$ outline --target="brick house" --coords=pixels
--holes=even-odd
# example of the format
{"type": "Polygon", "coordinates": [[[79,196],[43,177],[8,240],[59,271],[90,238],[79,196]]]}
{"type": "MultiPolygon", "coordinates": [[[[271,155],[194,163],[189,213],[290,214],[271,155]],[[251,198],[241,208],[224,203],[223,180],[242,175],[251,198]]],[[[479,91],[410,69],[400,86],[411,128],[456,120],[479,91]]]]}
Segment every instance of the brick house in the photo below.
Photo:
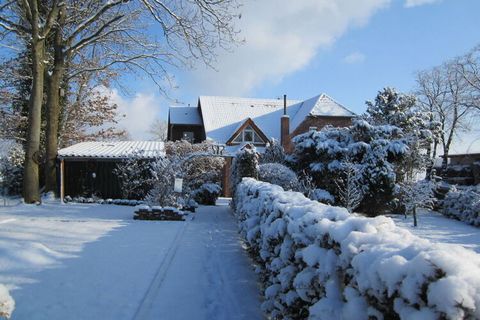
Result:
{"type": "MultiPolygon", "coordinates": [[[[226,156],[233,156],[237,150],[247,144],[254,144],[258,151],[262,152],[271,139],[279,140],[287,152],[292,151],[291,138],[299,134],[306,132],[312,128],[320,129],[327,125],[331,125],[341,127],[349,125],[355,114],[333,99],[325,94],[321,94],[303,101],[282,99],[264,99],[209,96],[200,96],[196,107],[183,107],[173,106],[169,108],[168,125],[168,140],[172,141],[184,139],[195,143],[208,140],[225,146],[226,156]]],[[[223,183],[225,196],[229,196],[228,181],[231,159],[227,158],[223,183]]]]}

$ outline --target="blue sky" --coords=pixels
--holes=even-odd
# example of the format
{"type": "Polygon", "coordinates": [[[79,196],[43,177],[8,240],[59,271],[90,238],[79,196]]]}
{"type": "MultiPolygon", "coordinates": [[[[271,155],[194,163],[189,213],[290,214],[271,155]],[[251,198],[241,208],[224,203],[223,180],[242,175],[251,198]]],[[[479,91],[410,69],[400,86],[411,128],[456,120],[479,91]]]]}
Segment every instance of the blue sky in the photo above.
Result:
{"type": "MultiPolygon", "coordinates": [[[[179,89],[172,91],[172,97],[182,102],[195,104],[198,95],[225,95],[259,97],[279,97],[285,94],[294,99],[306,99],[322,92],[327,93],[357,113],[365,111],[365,100],[374,98],[377,91],[386,86],[393,86],[406,93],[414,88],[416,71],[434,66],[466,52],[480,42],[479,0],[301,0],[297,1],[277,0],[246,1],[240,27],[247,43],[231,52],[220,52],[215,72],[199,65],[193,70],[178,70],[174,72],[179,89]]],[[[132,97],[117,97],[127,115],[128,127],[139,121],[152,118],[151,112],[155,112],[160,117],[165,117],[169,102],[161,98],[153,84],[137,79],[131,86],[136,95],[132,97]],[[140,119],[129,119],[129,114],[140,119]],[[139,104],[143,104],[143,108],[134,108],[139,104]]],[[[132,135],[140,139],[143,135],[140,129],[132,135]]]]}

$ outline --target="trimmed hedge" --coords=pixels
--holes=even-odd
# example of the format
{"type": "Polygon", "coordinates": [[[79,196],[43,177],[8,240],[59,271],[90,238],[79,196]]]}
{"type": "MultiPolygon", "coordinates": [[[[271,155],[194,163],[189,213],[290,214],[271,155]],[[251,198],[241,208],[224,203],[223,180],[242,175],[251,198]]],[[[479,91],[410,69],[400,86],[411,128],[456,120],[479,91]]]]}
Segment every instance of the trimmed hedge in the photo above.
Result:
{"type": "Polygon", "coordinates": [[[473,188],[468,188],[464,190],[460,190],[454,189],[449,191],[442,202],[441,207],[441,213],[446,216],[452,218],[462,221],[477,227],[480,227],[480,193],[473,188]]]}
{"type": "Polygon", "coordinates": [[[274,319],[467,319],[480,318],[480,255],[459,246],[435,244],[415,236],[405,229],[397,227],[391,219],[383,216],[368,218],[350,214],[343,208],[329,206],[307,199],[300,193],[284,191],[281,187],[247,178],[238,185],[235,195],[236,213],[239,220],[240,231],[258,265],[258,272],[264,285],[264,297],[263,310],[274,319]]]}

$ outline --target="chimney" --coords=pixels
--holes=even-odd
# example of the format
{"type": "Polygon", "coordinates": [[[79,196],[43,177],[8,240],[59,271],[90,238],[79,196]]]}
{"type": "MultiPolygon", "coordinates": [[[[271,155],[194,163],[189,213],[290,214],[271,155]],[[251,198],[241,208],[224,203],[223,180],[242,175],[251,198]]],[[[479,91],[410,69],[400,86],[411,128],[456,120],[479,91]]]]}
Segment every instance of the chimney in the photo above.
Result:
{"type": "Polygon", "coordinates": [[[287,114],[287,108],[286,95],[284,95],[284,112],[282,117],[281,118],[281,144],[285,151],[289,150],[290,143],[289,120],[290,120],[288,115],[287,114]]]}

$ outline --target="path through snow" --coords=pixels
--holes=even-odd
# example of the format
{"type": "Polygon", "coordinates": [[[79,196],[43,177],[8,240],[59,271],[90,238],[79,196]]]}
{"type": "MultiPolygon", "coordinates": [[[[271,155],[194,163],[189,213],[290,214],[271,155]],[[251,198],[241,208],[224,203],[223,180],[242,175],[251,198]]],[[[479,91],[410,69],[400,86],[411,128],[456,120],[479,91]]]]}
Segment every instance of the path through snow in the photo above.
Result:
{"type": "Polygon", "coordinates": [[[262,315],[259,309],[259,294],[253,274],[244,251],[241,246],[234,218],[231,214],[229,207],[201,207],[195,219],[187,225],[175,249],[167,270],[159,273],[159,277],[137,314],[137,319],[262,319],[262,315]]]}
{"type": "Polygon", "coordinates": [[[228,207],[201,207],[191,222],[176,222],[132,221],[133,208],[120,206],[73,204],[63,205],[53,203],[40,206],[22,205],[0,209],[0,282],[8,285],[17,304],[12,319],[262,319],[260,308],[259,292],[249,259],[242,248],[237,234],[235,221],[228,207]]]}

